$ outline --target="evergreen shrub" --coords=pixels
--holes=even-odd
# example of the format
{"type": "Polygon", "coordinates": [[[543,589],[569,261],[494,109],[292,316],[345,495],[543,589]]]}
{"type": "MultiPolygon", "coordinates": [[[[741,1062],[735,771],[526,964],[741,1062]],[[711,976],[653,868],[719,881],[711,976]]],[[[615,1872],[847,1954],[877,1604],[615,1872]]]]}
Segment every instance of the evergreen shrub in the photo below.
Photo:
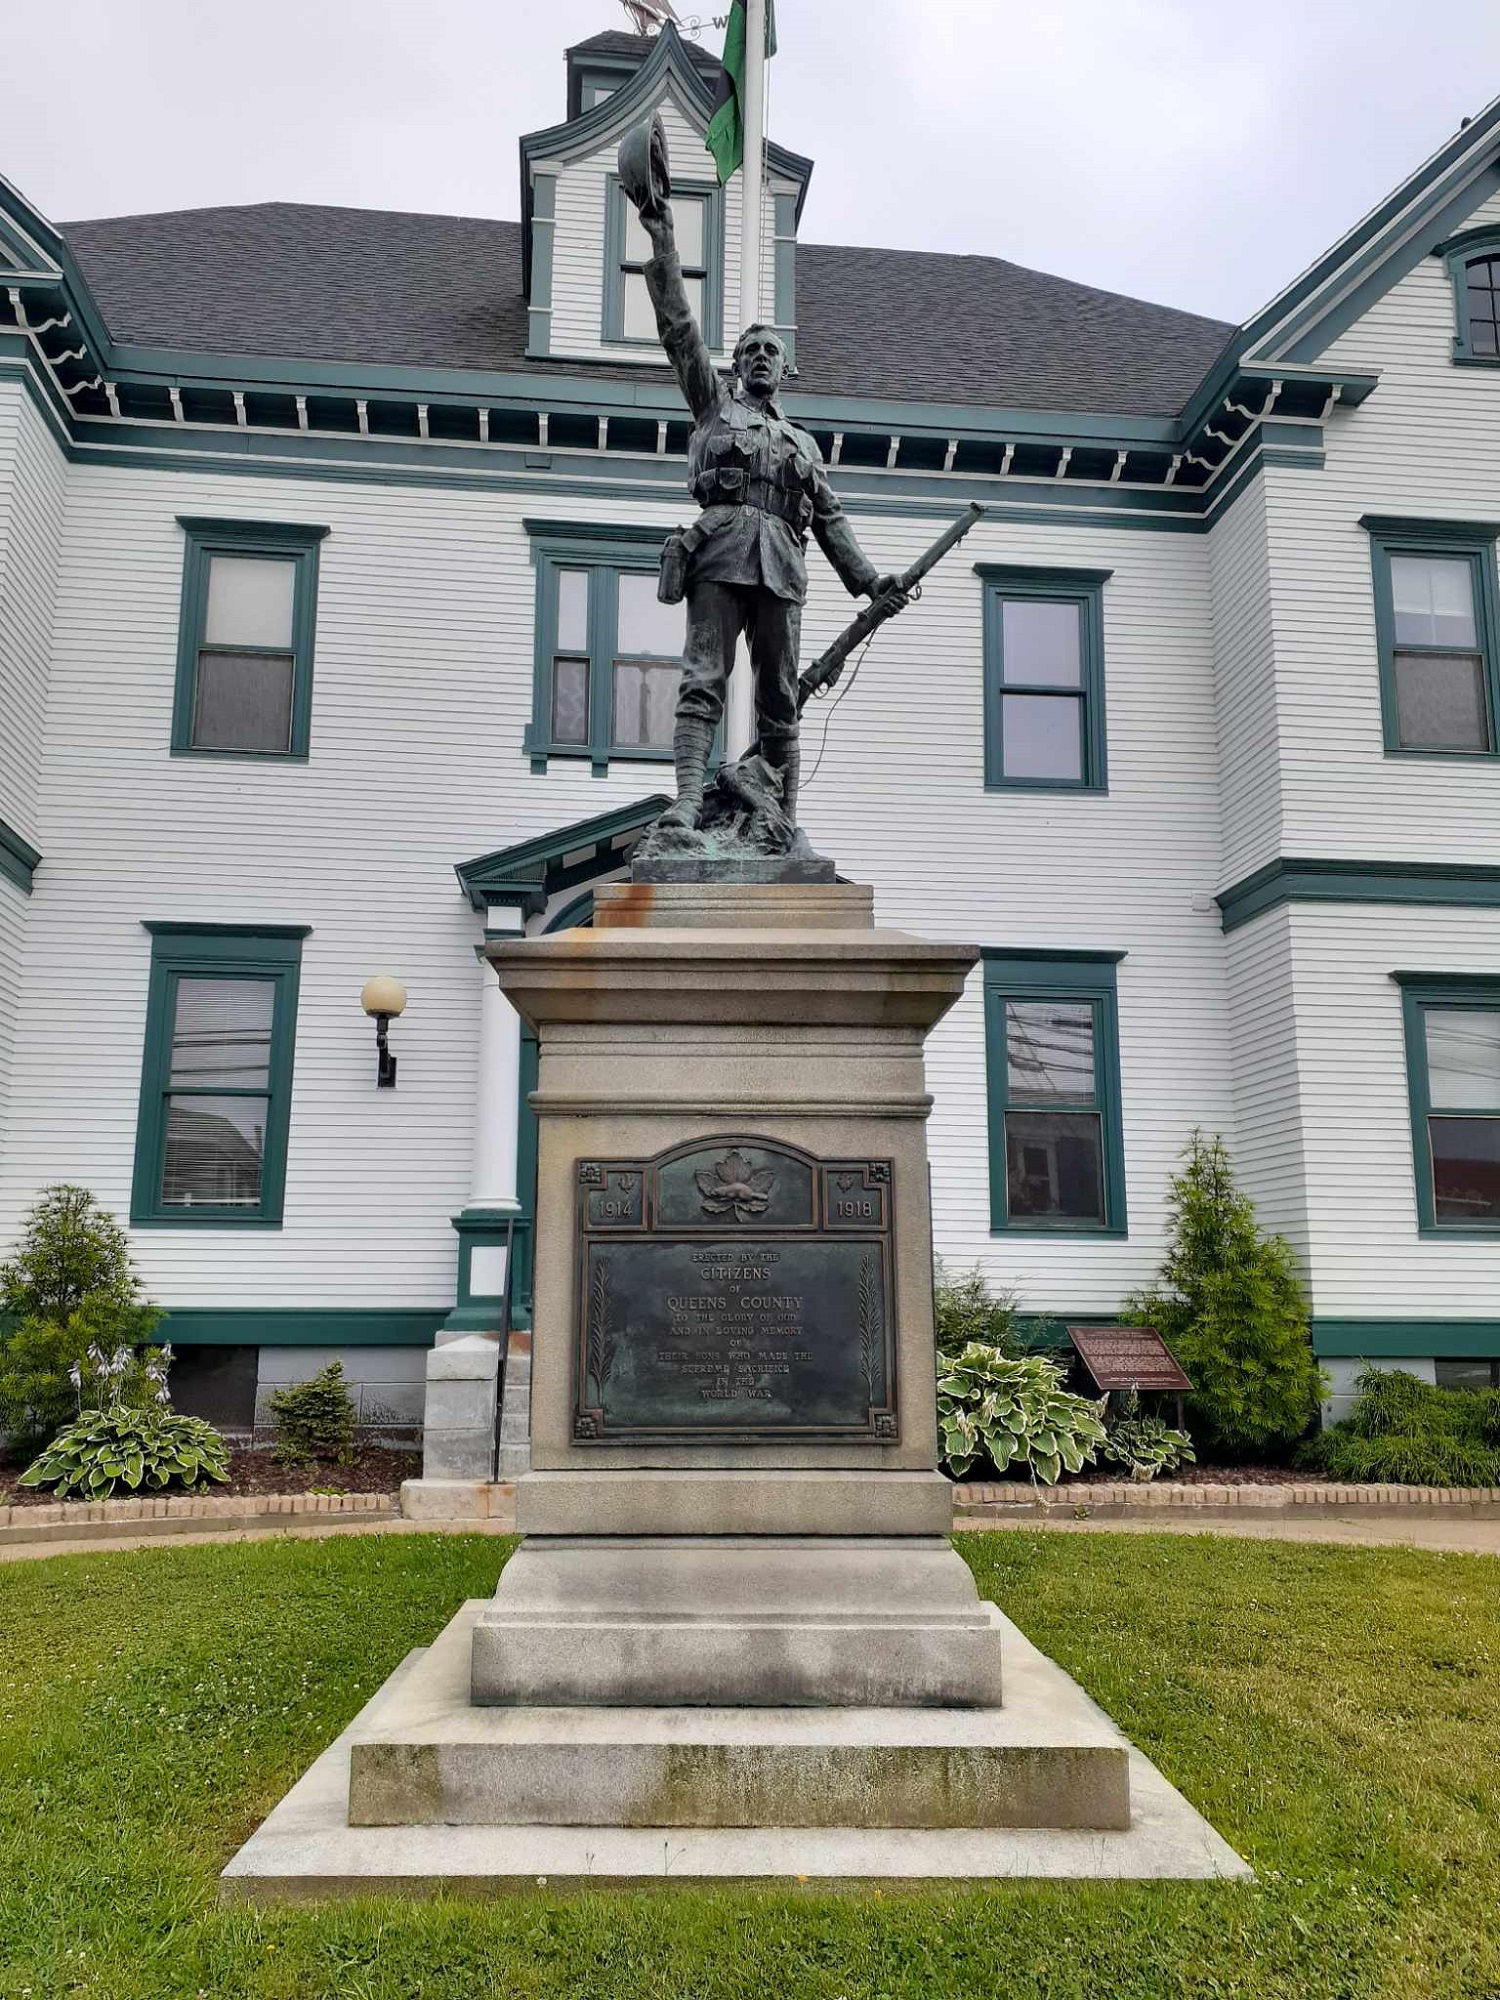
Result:
{"type": "Polygon", "coordinates": [[[1013,1290],[993,1291],[977,1265],[965,1273],[953,1273],[940,1258],[934,1260],[933,1304],[935,1341],[939,1353],[958,1351],[971,1342],[978,1342],[1004,1353],[1015,1353],[1017,1301],[1013,1290]]]}
{"type": "Polygon", "coordinates": [[[313,1461],[333,1461],[347,1465],[353,1457],[356,1417],[354,1405],[345,1385],[342,1362],[335,1360],[308,1380],[273,1393],[270,1407],[276,1438],[274,1454],[280,1464],[301,1466],[313,1461]]]}
{"type": "Polygon", "coordinates": [[[1261,1234],[1252,1202],[1237,1186],[1223,1141],[1194,1132],[1182,1171],[1171,1178],[1169,1199],[1170,1247],[1155,1284],[1126,1301],[1124,1316],[1138,1324],[1154,1326],[1194,1385],[1187,1407],[1190,1430],[1196,1439],[1237,1457],[1292,1443],[1305,1432],[1317,1412],[1324,1379],[1312,1353],[1308,1309],[1292,1248],[1283,1236],[1261,1234]]]}
{"type": "Polygon", "coordinates": [[[142,1359],[132,1352],[145,1342],[162,1315],[143,1299],[124,1230],[85,1188],[61,1183],[47,1188],[25,1218],[21,1240],[10,1259],[0,1266],[0,1311],[6,1331],[0,1339],[0,1431],[30,1454],[81,1411],[80,1388],[73,1371],[89,1374],[89,1351],[112,1356],[122,1347],[132,1351],[131,1362],[110,1392],[136,1408],[153,1400],[142,1359]]]}

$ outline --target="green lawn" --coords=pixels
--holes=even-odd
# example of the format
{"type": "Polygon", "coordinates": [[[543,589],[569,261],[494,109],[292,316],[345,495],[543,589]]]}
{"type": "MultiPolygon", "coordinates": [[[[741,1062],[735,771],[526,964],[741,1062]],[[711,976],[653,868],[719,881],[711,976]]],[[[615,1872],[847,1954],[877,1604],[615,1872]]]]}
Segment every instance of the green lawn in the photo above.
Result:
{"type": "Polygon", "coordinates": [[[567,1996],[567,2000],[1020,2000],[1173,2000],[1173,1996],[1285,1996],[1285,2000],[1491,2000],[1500,1993],[1500,1563],[1490,1558],[1172,1537],[1003,1533],[961,1536],[982,1588],[1081,1680],[1260,1872],[1257,1885],[1051,1885],[867,1893],[659,1891],[472,1903],[376,1903],[262,1913],[215,1909],[216,1870],[408,1649],[432,1637],[462,1598],[489,1592],[509,1544],[478,1538],[342,1538],[69,1557],[0,1567],[0,1995],[283,1997],[287,2000],[567,1996]]]}

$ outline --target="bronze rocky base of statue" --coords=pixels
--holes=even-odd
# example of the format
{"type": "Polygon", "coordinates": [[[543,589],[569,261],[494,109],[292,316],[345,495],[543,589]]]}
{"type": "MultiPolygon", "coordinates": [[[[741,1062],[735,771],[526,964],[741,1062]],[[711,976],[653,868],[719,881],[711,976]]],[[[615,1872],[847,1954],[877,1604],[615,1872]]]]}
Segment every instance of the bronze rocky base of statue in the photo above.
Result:
{"type": "Polygon", "coordinates": [[[781,771],[753,752],[734,763],[721,766],[708,783],[696,828],[661,821],[649,829],[635,850],[631,877],[638,881],[712,880],[831,882],[837,878],[832,860],[814,853],[804,833],[783,810],[781,771]]]}

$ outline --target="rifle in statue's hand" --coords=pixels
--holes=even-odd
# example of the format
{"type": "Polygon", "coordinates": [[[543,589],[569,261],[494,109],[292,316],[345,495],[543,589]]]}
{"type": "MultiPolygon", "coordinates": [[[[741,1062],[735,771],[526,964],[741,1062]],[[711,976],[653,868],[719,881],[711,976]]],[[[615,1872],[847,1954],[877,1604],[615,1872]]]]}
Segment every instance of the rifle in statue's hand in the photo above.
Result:
{"type": "Polygon", "coordinates": [[[797,706],[799,715],[810,698],[832,687],[838,680],[849,656],[919,593],[922,580],[948,552],[962,540],[986,511],[976,501],[900,576],[898,588],[872,601],[799,678],[797,706]]]}

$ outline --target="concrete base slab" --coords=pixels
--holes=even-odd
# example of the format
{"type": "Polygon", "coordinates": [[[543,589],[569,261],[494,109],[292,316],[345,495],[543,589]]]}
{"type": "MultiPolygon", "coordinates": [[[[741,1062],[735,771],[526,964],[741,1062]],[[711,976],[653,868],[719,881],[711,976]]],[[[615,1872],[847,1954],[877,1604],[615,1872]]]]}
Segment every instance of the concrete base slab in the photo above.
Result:
{"type": "Polygon", "coordinates": [[[517,1482],[516,1511],[519,1530],[526,1535],[599,1536],[947,1536],[952,1526],[954,1487],[941,1473],[909,1471],[651,1469],[597,1469],[586,1467],[571,1471],[531,1471],[517,1482]]]}
{"type": "Polygon", "coordinates": [[[513,1518],[515,1485],[508,1481],[423,1478],[403,1482],[400,1491],[400,1512],[407,1521],[426,1523],[513,1518]]]}
{"type": "Polygon", "coordinates": [[[979,1600],[972,1573],[944,1537],[529,1537],[503,1571],[496,1594],[473,1629],[472,1701],[513,1706],[910,1708],[993,1707],[1001,1702],[1001,1649],[993,1607],[979,1600]]]}
{"type": "Polygon", "coordinates": [[[1004,1633],[1010,1707],[1029,1702],[1059,1718],[1072,1714],[1091,1730],[1104,1729],[1127,1756],[1131,1812],[1129,1829],[882,1829],[869,1827],[660,1829],[593,1826],[487,1826],[351,1827],[347,1822],[353,1745],[388,1724],[424,1654],[415,1652],[290,1792],[227,1866],[221,1878],[220,1901],[266,1903],[366,1895],[499,1894],[712,1882],[838,1888],[935,1881],[1014,1879],[1245,1879],[1249,1867],[1063,1672],[998,1613],[1004,1633]]]}
{"type": "Polygon", "coordinates": [[[1002,1708],[476,1708],[469,1703],[470,1644],[480,1606],[466,1606],[408,1672],[380,1715],[356,1731],[351,1747],[349,1823],[359,1825],[607,1823],[633,1827],[945,1827],[1004,1826],[1126,1828],[1130,1820],[1126,1748],[1106,1719],[1022,1685],[1002,1708]]]}

